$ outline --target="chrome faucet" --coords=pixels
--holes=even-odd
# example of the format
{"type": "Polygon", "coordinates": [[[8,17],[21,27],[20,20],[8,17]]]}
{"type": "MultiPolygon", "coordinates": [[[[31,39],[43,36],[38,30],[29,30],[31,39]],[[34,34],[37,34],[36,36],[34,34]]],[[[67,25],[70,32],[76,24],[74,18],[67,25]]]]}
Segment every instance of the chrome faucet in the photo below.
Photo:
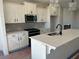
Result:
{"type": "Polygon", "coordinates": [[[59,23],[56,27],[57,30],[58,26],[60,26],[60,30],[59,34],[62,35],[62,25],[60,24],[59,23]]]}

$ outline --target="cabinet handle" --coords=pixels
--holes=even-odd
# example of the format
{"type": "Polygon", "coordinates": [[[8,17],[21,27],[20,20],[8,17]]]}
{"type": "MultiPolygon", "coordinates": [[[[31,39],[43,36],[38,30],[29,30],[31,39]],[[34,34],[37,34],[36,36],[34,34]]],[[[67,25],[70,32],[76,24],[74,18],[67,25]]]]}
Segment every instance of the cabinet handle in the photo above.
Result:
{"type": "Polygon", "coordinates": [[[22,40],[21,36],[18,40],[22,40]]]}
{"type": "Polygon", "coordinates": [[[42,19],[41,19],[42,21],[44,20],[42,19]]]}
{"type": "Polygon", "coordinates": [[[11,36],[14,37],[15,37],[15,35],[11,36]]]}
{"type": "Polygon", "coordinates": [[[18,17],[17,20],[18,22],[18,17]]]}
{"type": "Polygon", "coordinates": [[[21,41],[21,36],[20,39],[21,41]]]}
{"type": "Polygon", "coordinates": [[[18,39],[19,41],[19,38],[18,39]]]}
{"type": "Polygon", "coordinates": [[[16,19],[13,20],[16,22],[16,19]]]}
{"type": "Polygon", "coordinates": [[[33,13],[31,10],[31,15],[33,13]]]}

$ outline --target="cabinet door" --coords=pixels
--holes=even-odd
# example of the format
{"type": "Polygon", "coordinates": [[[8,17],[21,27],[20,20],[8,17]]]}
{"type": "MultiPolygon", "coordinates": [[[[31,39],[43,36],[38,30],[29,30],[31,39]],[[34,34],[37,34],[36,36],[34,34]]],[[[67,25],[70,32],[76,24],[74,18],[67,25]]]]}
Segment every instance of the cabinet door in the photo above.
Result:
{"type": "Polygon", "coordinates": [[[32,50],[31,48],[32,54],[32,59],[47,59],[46,56],[46,45],[43,43],[37,40],[31,39],[31,43],[32,41],[31,46],[32,50]],[[40,58],[40,56],[41,56],[41,57],[40,58]]]}
{"type": "Polygon", "coordinates": [[[31,4],[31,10],[33,15],[37,15],[36,8],[36,4],[31,4]]]}
{"type": "Polygon", "coordinates": [[[16,20],[16,17],[17,13],[16,15],[17,11],[17,6],[15,4],[11,3],[4,3],[4,14],[6,23],[14,23],[18,20],[16,20]]]}
{"type": "Polygon", "coordinates": [[[58,11],[57,13],[57,9],[56,6],[51,6],[50,9],[50,14],[53,15],[57,15],[58,11]]]}
{"type": "Polygon", "coordinates": [[[22,31],[24,32],[19,32],[19,36],[20,44],[20,48],[22,48],[28,46],[28,41],[29,43],[28,38],[28,32],[26,31],[22,31]]]}
{"type": "Polygon", "coordinates": [[[43,8],[42,11],[42,16],[43,22],[46,22],[47,20],[47,8],[43,8]]]}
{"type": "Polygon", "coordinates": [[[24,17],[24,5],[19,4],[15,3],[5,3],[4,6],[4,12],[6,23],[24,23],[25,22],[24,17]]]}
{"type": "Polygon", "coordinates": [[[32,9],[32,7],[30,3],[26,3],[25,8],[26,14],[32,14],[31,7],[32,9]]]}
{"type": "Polygon", "coordinates": [[[36,4],[31,3],[27,2],[25,2],[25,7],[24,5],[25,9],[25,14],[36,15],[36,4]]]}
{"type": "Polygon", "coordinates": [[[8,45],[9,51],[13,51],[19,49],[19,43],[18,38],[18,34],[14,33],[10,34],[7,35],[8,41],[8,45]]]}
{"type": "Polygon", "coordinates": [[[38,18],[37,22],[46,22],[47,14],[47,13],[46,9],[42,8],[38,7],[40,8],[37,8],[37,20],[38,18]]]}
{"type": "Polygon", "coordinates": [[[24,5],[17,5],[17,18],[16,16],[17,20],[17,23],[25,23],[24,14],[24,5]]]}
{"type": "Polygon", "coordinates": [[[42,22],[43,21],[42,16],[42,8],[37,8],[37,22],[42,22]]]}

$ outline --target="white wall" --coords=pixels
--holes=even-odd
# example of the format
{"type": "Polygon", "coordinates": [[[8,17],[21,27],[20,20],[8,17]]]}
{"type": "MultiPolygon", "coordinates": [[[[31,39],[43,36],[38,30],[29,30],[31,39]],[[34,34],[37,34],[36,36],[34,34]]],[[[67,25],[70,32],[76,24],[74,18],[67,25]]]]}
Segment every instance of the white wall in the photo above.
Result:
{"type": "Polygon", "coordinates": [[[0,51],[2,51],[2,47],[1,40],[0,38],[0,51]]]}
{"type": "Polygon", "coordinates": [[[2,46],[2,50],[4,55],[8,55],[8,51],[7,44],[6,36],[5,25],[4,15],[3,6],[3,0],[0,0],[0,41],[2,46]]]}
{"type": "Polygon", "coordinates": [[[64,8],[63,11],[63,25],[71,24],[73,26],[74,15],[73,12],[68,10],[69,9],[64,8]]]}
{"type": "Polygon", "coordinates": [[[59,5],[58,12],[58,18],[56,22],[56,26],[58,24],[63,24],[63,8],[60,6],[59,5]]]}
{"type": "Polygon", "coordinates": [[[79,29],[79,11],[76,11],[75,14],[75,18],[73,22],[74,28],[75,28],[79,29]]]}
{"type": "Polygon", "coordinates": [[[61,46],[62,47],[57,47],[59,48],[54,51],[52,49],[51,52],[48,57],[50,57],[47,59],[67,59],[74,53],[78,50],[79,50],[79,38],[75,38],[77,39],[70,41],[72,42],[68,42],[68,43],[61,46]]]}
{"type": "Polygon", "coordinates": [[[45,28],[50,28],[50,17],[49,6],[47,9],[47,20],[45,28]]]}

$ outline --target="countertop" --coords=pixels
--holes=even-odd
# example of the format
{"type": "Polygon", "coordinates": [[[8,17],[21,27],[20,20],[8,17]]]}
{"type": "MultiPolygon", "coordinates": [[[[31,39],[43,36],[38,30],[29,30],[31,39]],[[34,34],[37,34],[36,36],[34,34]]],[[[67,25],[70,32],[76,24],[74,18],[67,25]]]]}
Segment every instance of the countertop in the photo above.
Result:
{"type": "Polygon", "coordinates": [[[36,40],[37,40],[47,45],[52,47],[53,49],[57,49],[56,48],[61,46],[73,40],[74,40],[79,37],[79,30],[77,29],[70,29],[66,30],[63,30],[63,34],[61,35],[59,35],[49,36],[47,32],[47,34],[43,34],[31,37],[29,38],[36,40]]]}

